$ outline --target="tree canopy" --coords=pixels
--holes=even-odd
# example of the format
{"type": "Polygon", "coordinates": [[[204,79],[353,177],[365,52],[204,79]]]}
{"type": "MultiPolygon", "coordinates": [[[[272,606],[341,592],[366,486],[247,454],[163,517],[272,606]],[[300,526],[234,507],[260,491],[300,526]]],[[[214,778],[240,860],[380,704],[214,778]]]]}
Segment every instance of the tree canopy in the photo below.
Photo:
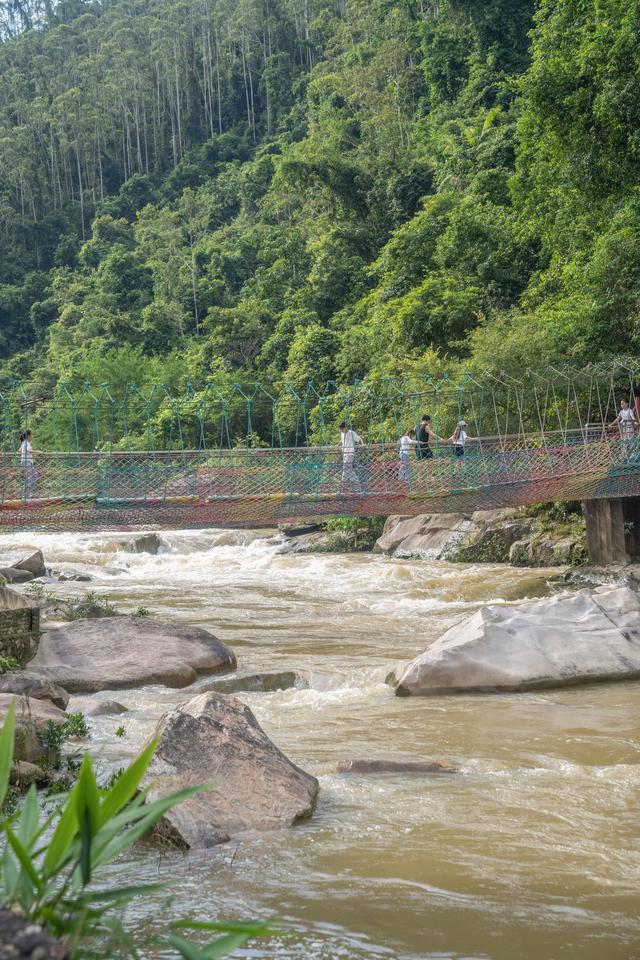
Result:
{"type": "Polygon", "coordinates": [[[4,382],[19,376],[48,386],[77,372],[94,381],[155,378],[176,384],[232,375],[267,381],[350,380],[460,364],[516,372],[537,363],[570,360],[577,364],[640,345],[640,0],[278,0],[0,0],[0,367],[4,382]]]}

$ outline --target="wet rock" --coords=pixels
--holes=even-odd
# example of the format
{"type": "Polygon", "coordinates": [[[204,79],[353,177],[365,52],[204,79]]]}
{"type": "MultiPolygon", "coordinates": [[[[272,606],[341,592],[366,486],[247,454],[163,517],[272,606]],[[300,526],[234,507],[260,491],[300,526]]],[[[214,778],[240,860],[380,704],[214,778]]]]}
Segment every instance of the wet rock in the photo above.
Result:
{"type": "Polygon", "coordinates": [[[227,840],[235,834],[251,831],[262,831],[287,827],[311,815],[314,809],[318,790],[318,780],[292,763],[269,739],[259,725],[250,709],[235,698],[207,691],[163,716],[154,735],[159,738],[159,744],[144,781],[145,786],[152,784],[148,799],[153,800],[177,789],[212,782],[214,788],[189,799],[167,813],[159,825],[158,833],[166,839],[185,847],[209,847],[227,840]]]}
{"type": "Polygon", "coordinates": [[[47,577],[47,572],[42,551],[38,550],[33,554],[21,561],[15,564],[15,569],[27,571],[34,577],[47,577]]]}
{"type": "Polygon", "coordinates": [[[22,790],[26,790],[32,783],[44,783],[47,778],[41,767],[34,763],[21,760],[13,763],[11,768],[10,777],[10,782],[18,787],[22,790]]]}
{"type": "Polygon", "coordinates": [[[310,522],[306,523],[286,523],[278,525],[278,529],[281,534],[288,538],[292,538],[301,536],[320,531],[321,528],[319,523],[315,522],[310,522]]]}
{"type": "Polygon", "coordinates": [[[112,576],[118,576],[129,573],[129,571],[126,567],[122,568],[110,566],[106,566],[102,568],[102,572],[107,575],[112,576]]]}
{"type": "Polygon", "coordinates": [[[387,760],[356,759],[340,762],[330,767],[328,772],[343,774],[384,774],[388,773],[409,774],[450,774],[456,772],[456,768],[450,765],[432,761],[399,761],[387,760]]]}
{"type": "Polygon", "coordinates": [[[405,558],[438,559],[446,559],[454,552],[464,537],[476,528],[469,515],[453,514],[430,514],[412,517],[396,516],[388,517],[381,536],[375,544],[374,552],[405,558]]]}
{"type": "Polygon", "coordinates": [[[488,605],[455,625],[412,662],[394,675],[397,695],[433,695],[454,693],[515,691],[609,680],[631,679],[640,676],[640,595],[625,587],[602,586],[592,591],[588,590],[512,605],[488,605]]]}
{"type": "Polygon", "coordinates": [[[16,584],[28,582],[34,579],[34,575],[26,570],[19,569],[16,567],[2,567],[0,570],[0,579],[4,580],[7,583],[16,584]]]}
{"type": "Polygon", "coordinates": [[[473,513],[472,519],[475,529],[467,534],[457,548],[451,559],[460,562],[478,563],[495,562],[509,562],[512,545],[523,538],[531,531],[533,520],[526,518],[517,518],[515,511],[485,511],[473,513]]]}
{"type": "Polygon", "coordinates": [[[287,538],[276,550],[279,555],[300,554],[304,553],[327,552],[330,546],[330,535],[323,531],[316,531],[287,538]]]}
{"type": "Polygon", "coordinates": [[[164,544],[160,536],[156,533],[148,533],[137,537],[126,546],[127,551],[133,553],[145,553],[153,555],[157,555],[164,544]]]}
{"type": "Polygon", "coordinates": [[[83,708],[83,713],[88,717],[111,716],[117,716],[128,712],[128,708],[116,701],[110,700],[104,701],[96,701],[83,708]]]}
{"type": "Polygon", "coordinates": [[[88,574],[82,573],[61,571],[57,576],[57,580],[60,582],[91,582],[94,578],[88,574]]]}
{"type": "Polygon", "coordinates": [[[91,693],[107,689],[122,689],[151,684],[163,684],[170,687],[183,687],[195,681],[199,674],[213,674],[235,669],[235,656],[220,640],[202,628],[167,623],[151,619],[122,616],[95,620],[80,620],[49,630],[42,635],[37,655],[30,663],[30,669],[62,686],[71,693],[91,693]]]}
{"type": "Polygon", "coordinates": [[[265,673],[216,679],[199,686],[197,692],[213,691],[226,694],[241,692],[273,692],[296,687],[302,688],[308,686],[299,675],[291,671],[285,671],[277,673],[265,673]]]}
{"type": "Polygon", "coordinates": [[[15,718],[16,722],[15,735],[14,760],[24,760],[30,762],[37,762],[44,749],[40,736],[49,721],[60,724],[65,723],[65,713],[48,700],[28,699],[12,693],[0,693],[0,725],[3,724],[12,703],[15,703],[15,718]]]}
{"type": "Polygon", "coordinates": [[[10,693],[35,699],[50,701],[61,710],[65,710],[69,701],[69,694],[62,687],[48,679],[44,678],[39,674],[28,670],[23,671],[11,671],[0,675],[0,693],[10,693]]]}
{"type": "Polygon", "coordinates": [[[512,544],[509,554],[509,562],[515,566],[554,566],[575,565],[585,563],[587,556],[584,538],[578,535],[557,537],[549,536],[518,540],[512,544]]]}
{"type": "Polygon", "coordinates": [[[43,931],[37,924],[27,920],[16,911],[0,906],[0,960],[28,960],[68,960],[68,954],[65,948],[43,931]]]}

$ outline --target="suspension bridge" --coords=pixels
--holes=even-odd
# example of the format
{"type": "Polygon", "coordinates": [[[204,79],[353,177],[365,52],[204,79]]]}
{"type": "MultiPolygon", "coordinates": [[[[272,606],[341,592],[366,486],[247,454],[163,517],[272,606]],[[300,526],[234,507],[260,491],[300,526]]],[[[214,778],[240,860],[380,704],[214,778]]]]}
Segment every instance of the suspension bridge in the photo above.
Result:
{"type": "Polygon", "coordinates": [[[636,412],[640,364],[630,359],[577,371],[563,366],[527,372],[521,379],[499,375],[430,378],[300,386],[283,383],[276,388],[236,382],[176,385],[125,385],[118,390],[107,384],[58,383],[48,396],[41,385],[14,382],[0,391],[0,528],[124,530],[140,527],[272,526],[281,522],[330,517],[475,511],[547,501],[628,498],[640,495],[640,436],[632,426],[625,431],[614,421],[624,398],[636,412]],[[408,464],[400,461],[398,438],[417,425],[427,413],[433,434],[428,458],[412,450],[408,464]],[[469,436],[463,457],[453,455],[451,436],[460,419],[465,419],[469,436]],[[338,424],[343,422],[361,438],[353,457],[342,448],[338,424]],[[26,461],[19,451],[19,435],[31,429],[33,452],[26,461]]]}

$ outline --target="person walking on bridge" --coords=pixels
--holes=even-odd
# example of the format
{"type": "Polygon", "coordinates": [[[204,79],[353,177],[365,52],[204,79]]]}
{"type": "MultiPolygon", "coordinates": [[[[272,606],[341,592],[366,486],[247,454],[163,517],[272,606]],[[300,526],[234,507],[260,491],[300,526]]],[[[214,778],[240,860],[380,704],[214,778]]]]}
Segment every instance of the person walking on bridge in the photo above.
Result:
{"type": "Polygon", "coordinates": [[[629,402],[623,398],[620,402],[620,409],[617,415],[609,425],[612,427],[618,424],[621,438],[625,440],[629,440],[634,436],[638,423],[635,413],[630,407],[629,402]]]}
{"type": "Polygon", "coordinates": [[[420,459],[432,459],[434,455],[433,450],[430,444],[430,440],[443,442],[441,437],[438,436],[431,427],[431,417],[425,413],[421,418],[421,423],[418,430],[418,440],[417,453],[420,459]]]}
{"type": "Polygon", "coordinates": [[[364,442],[360,436],[343,421],[339,425],[341,433],[341,440],[339,445],[342,451],[342,484],[359,484],[359,479],[354,467],[356,449],[356,445],[364,446],[364,442]]]}
{"type": "Polygon", "coordinates": [[[401,438],[399,442],[400,458],[400,467],[398,477],[399,481],[409,482],[411,477],[410,451],[412,446],[419,447],[419,442],[415,439],[416,431],[412,428],[407,431],[401,438]]]}
{"type": "Polygon", "coordinates": [[[478,439],[469,435],[466,433],[467,422],[462,419],[457,424],[457,425],[453,435],[449,439],[453,444],[453,450],[455,458],[463,458],[465,453],[465,446],[467,441],[478,439]]]}

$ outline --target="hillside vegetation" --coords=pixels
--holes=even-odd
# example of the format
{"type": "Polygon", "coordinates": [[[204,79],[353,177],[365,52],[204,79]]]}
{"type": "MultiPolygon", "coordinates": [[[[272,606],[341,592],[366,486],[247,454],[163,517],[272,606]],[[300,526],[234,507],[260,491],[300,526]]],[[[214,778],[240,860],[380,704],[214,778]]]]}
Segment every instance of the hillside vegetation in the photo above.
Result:
{"type": "Polygon", "coordinates": [[[578,365],[610,353],[636,351],[640,343],[640,0],[262,0],[2,0],[0,14],[0,358],[4,383],[18,376],[50,389],[57,380],[183,384],[218,377],[304,383],[440,371],[460,365],[518,372],[538,363],[570,360],[578,365]]]}

